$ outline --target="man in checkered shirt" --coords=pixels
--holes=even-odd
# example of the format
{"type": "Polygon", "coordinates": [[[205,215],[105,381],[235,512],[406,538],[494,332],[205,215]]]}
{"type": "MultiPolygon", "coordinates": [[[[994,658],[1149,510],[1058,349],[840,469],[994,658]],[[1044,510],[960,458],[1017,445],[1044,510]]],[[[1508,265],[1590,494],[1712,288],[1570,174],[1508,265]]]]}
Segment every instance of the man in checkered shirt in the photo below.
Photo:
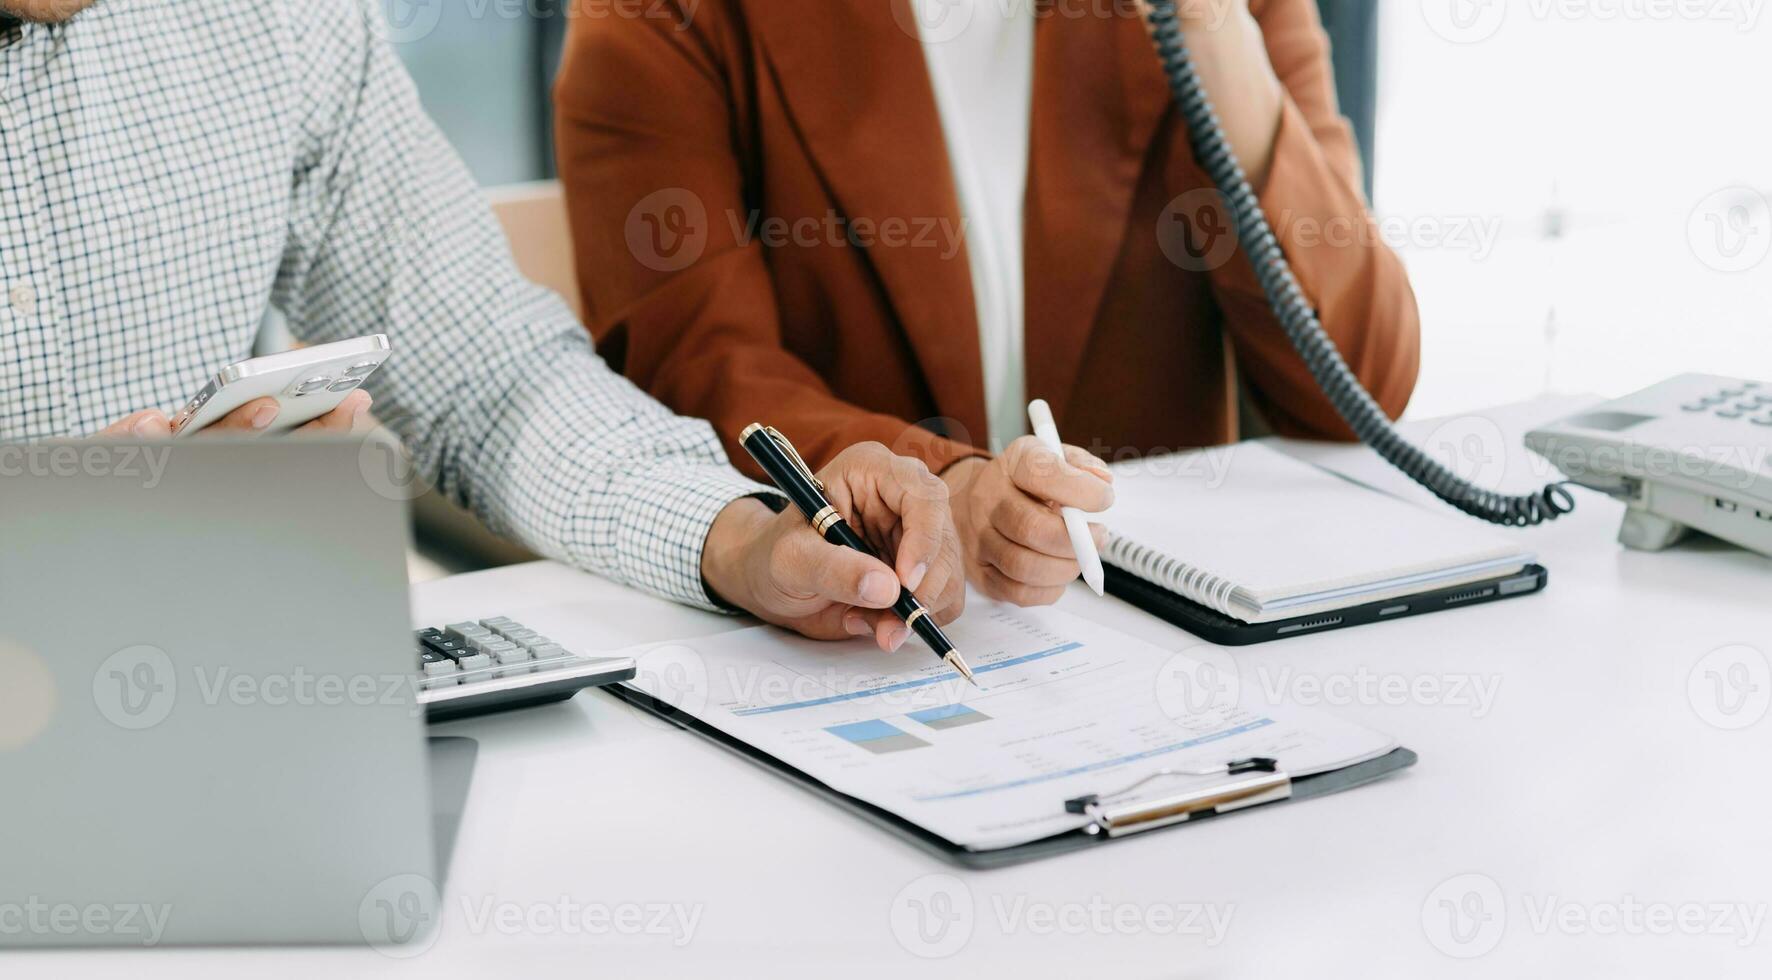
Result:
{"type": "MultiPolygon", "coordinates": [[[[412,83],[387,43],[379,0],[0,0],[0,440],[25,441],[94,434],[166,437],[167,416],[222,366],[249,355],[267,306],[282,310],[298,340],[314,344],[386,332],[396,353],[369,385],[309,429],[345,433],[363,427],[373,393],[380,418],[399,420],[421,472],[492,527],[548,554],[689,605],[733,605],[814,636],[870,635],[893,648],[909,634],[888,612],[902,582],[920,592],[941,619],[957,614],[964,594],[943,485],[921,466],[877,446],[855,447],[823,474],[834,501],[879,543],[898,543],[896,569],[822,542],[792,509],[777,515],[762,488],[732,472],[709,426],[670,414],[607,368],[561,299],[519,277],[497,224],[460,161],[422,111],[412,83]]],[[[219,427],[251,433],[273,423],[274,399],[241,408],[219,427]]]]}

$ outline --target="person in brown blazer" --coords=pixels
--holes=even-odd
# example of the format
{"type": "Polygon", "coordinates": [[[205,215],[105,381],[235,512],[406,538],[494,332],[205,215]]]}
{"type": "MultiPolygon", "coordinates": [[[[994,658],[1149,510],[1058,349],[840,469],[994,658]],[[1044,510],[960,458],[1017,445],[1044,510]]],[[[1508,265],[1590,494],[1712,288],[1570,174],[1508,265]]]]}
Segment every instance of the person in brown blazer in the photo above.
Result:
{"type": "MultiPolygon", "coordinates": [[[[711,420],[738,461],[737,434],[759,419],[785,431],[815,467],[853,443],[874,440],[921,459],[947,483],[971,581],[986,594],[1030,605],[1055,601],[1078,568],[1054,504],[1102,510],[1113,496],[1101,459],[1219,444],[1238,439],[1238,388],[1272,429],[1284,435],[1351,438],[1280,330],[1187,139],[1138,8],[1131,0],[676,0],[637,6],[606,0],[577,11],[556,93],[559,149],[587,315],[603,356],[672,409],[711,420]],[[1071,447],[1062,462],[1024,435],[1026,398],[1047,398],[1071,447]]],[[[1357,151],[1334,98],[1329,50],[1313,0],[1186,0],[1182,10],[1187,41],[1232,141],[1306,293],[1345,358],[1387,413],[1401,414],[1418,374],[1419,314],[1402,264],[1383,242],[1364,200],[1357,151]]]]}

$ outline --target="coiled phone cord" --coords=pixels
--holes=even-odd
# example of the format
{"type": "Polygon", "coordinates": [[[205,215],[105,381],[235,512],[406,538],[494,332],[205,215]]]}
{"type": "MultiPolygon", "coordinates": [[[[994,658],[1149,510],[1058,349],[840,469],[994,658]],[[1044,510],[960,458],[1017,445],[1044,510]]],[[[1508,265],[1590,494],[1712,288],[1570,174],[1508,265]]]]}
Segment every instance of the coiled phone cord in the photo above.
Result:
{"type": "Polygon", "coordinates": [[[1148,0],[1148,17],[1152,35],[1196,156],[1231,211],[1241,248],[1249,259],[1282,328],[1328,399],[1357,436],[1389,463],[1442,500],[1469,515],[1500,525],[1529,528],[1571,513],[1576,503],[1564,484],[1550,484],[1537,493],[1514,496],[1500,493],[1472,484],[1403,438],[1354,374],[1322,326],[1314,308],[1305,297],[1264,214],[1257,197],[1233,151],[1186,48],[1174,0],[1148,0]]]}

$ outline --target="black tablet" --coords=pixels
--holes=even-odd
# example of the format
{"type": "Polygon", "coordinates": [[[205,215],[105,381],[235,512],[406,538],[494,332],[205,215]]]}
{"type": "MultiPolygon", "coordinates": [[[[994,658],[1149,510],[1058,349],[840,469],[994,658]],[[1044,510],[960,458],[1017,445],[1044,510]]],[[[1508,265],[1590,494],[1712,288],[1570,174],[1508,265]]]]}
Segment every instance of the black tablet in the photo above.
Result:
{"type": "Polygon", "coordinates": [[[1106,591],[1168,622],[1213,643],[1225,646],[1244,646],[1536,594],[1548,584],[1548,571],[1535,563],[1509,575],[1483,581],[1386,600],[1367,603],[1317,615],[1255,624],[1246,623],[1184,598],[1111,565],[1106,568],[1106,591]]]}

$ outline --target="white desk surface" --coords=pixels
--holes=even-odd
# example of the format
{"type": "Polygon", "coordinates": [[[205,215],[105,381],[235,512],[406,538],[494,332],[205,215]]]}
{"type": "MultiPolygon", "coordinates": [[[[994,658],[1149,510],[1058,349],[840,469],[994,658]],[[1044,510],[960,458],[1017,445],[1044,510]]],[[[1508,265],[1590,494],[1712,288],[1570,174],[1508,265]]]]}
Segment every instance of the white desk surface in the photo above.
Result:
{"type": "MultiPolygon", "coordinates": [[[[1707,542],[1656,555],[1626,552],[1613,542],[1620,507],[1586,492],[1574,517],[1523,534],[1552,572],[1551,589],[1539,596],[1251,648],[1234,654],[1246,685],[1287,678],[1298,701],[1301,676],[1336,683],[1383,676],[1443,685],[1494,684],[1486,714],[1466,697],[1359,697],[1331,709],[1395,735],[1422,756],[1414,770],[1354,792],[1167,831],[1031,865],[989,872],[959,872],[778,777],[592,691],[564,705],[459,723],[440,731],[476,737],[482,750],[435,945],[415,960],[396,961],[369,949],[185,950],[0,955],[0,975],[61,977],[424,976],[1147,976],[1220,977],[1641,976],[1764,977],[1772,961],[1771,719],[1728,731],[1763,714],[1771,681],[1763,657],[1726,676],[1745,683],[1746,709],[1730,688],[1720,702],[1699,664],[1709,652],[1741,643],[1772,655],[1772,561],[1707,542]],[[472,925],[485,908],[555,906],[564,898],[581,906],[673,908],[698,917],[687,944],[677,935],[568,934],[472,925]],[[960,947],[946,959],[920,959],[893,931],[893,909],[943,886],[954,903],[925,935],[960,947]],[[1220,941],[1139,926],[1155,906],[1205,906],[1230,921],[1220,941]],[[1490,932],[1453,934],[1442,898],[1487,916],[1490,932]],[[1464,875],[1485,875],[1500,892],[1467,899],[1464,875]]],[[[552,563],[452,577],[416,588],[415,622],[431,624],[573,602],[602,627],[608,648],[735,628],[739,622],[671,606],[552,563]]],[[[1177,651],[1199,641],[1117,601],[1096,599],[1077,586],[1065,607],[1177,651]]],[[[1523,454],[1510,452],[1510,485],[1534,475],[1523,454]]],[[[1517,447],[1518,409],[1492,414],[1517,447]]],[[[1454,424],[1481,433],[1496,427],[1479,417],[1454,424]]],[[[1329,454],[1361,467],[1359,449],[1329,454]]]]}

